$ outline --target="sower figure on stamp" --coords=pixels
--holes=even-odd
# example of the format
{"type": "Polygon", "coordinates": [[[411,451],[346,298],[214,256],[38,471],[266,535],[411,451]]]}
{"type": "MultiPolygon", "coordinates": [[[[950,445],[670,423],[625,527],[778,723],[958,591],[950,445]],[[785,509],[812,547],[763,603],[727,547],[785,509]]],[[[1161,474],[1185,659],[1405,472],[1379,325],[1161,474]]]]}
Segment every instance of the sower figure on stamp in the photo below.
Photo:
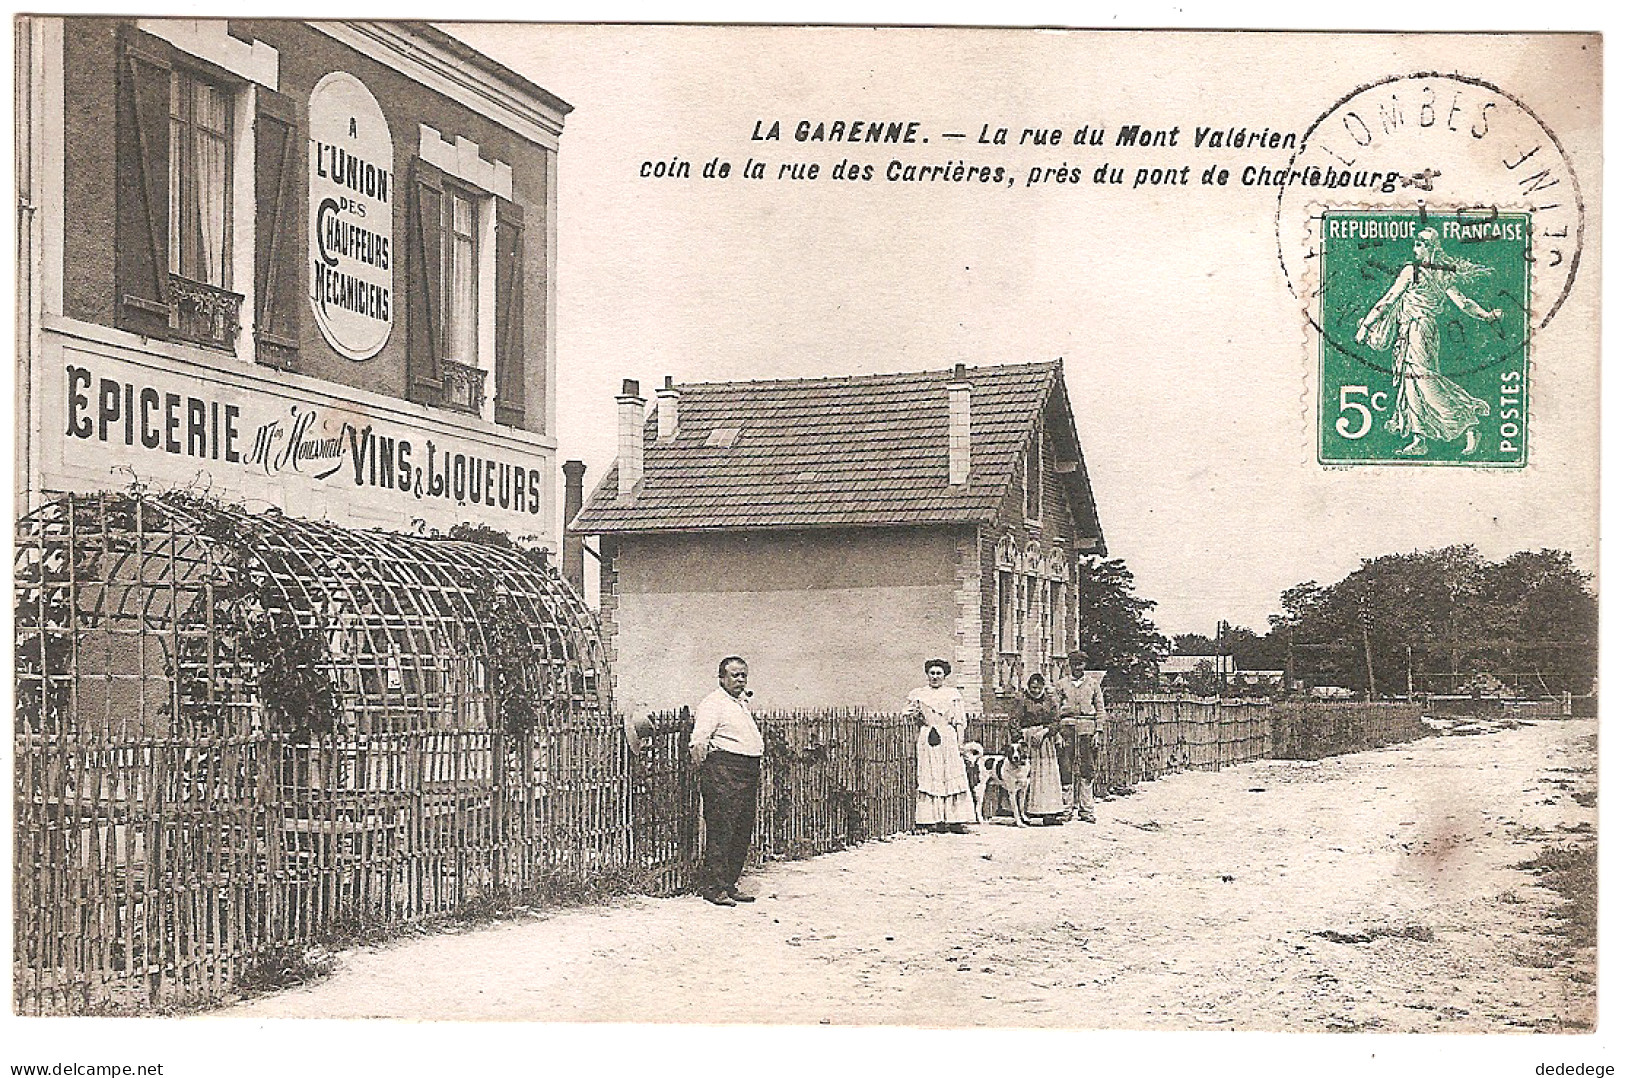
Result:
{"type": "Polygon", "coordinates": [[[1479,321],[1496,322],[1503,316],[1500,308],[1488,310],[1461,293],[1457,287],[1491,272],[1487,267],[1444,252],[1437,229],[1422,228],[1413,245],[1415,261],[1403,267],[1392,285],[1359,323],[1355,340],[1377,351],[1392,349],[1395,395],[1393,416],[1385,422],[1385,430],[1411,440],[1396,452],[1410,457],[1426,453],[1426,438],[1448,442],[1465,435],[1462,455],[1471,456],[1477,445],[1476,425],[1491,411],[1487,402],[1469,393],[1440,372],[1440,340],[1439,321],[1447,301],[1479,321]]]}
{"type": "Polygon", "coordinates": [[[1074,650],[1068,657],[1070,677],[1059,685],[1059,713],[1065,726],[1073,731],[1076,749],[1073,759],[1072,780],[1075,807],[1080,821],[1095,823],[1093,792],[1097,754],[1105,716],[1105,707],[1103,689],[1104,671],[1089,669],[1088,656],[1083,652],[1074,650]]]}
{"type": "Polygon", "coordinates": [[[705,833],[704,853],[698,881],[700,894],[711,903],[727,907],[756,899],[739,891],[737,885],[748,852],[754,823],[764,741],[747,704],[748,665],[742,657],[730,656],[718,663],[719,688],[698,705],[690,746],[691,757],[700,768],[700,785],[705,833]]]}

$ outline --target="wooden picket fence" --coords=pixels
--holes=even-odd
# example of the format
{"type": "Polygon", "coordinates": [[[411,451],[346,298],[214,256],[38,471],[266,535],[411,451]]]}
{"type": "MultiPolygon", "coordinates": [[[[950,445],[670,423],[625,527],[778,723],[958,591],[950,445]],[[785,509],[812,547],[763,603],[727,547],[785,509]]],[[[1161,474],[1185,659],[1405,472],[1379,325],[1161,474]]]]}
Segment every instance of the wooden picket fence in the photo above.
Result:
{"type": "MultiPolygon", "coordinates": [[[[20,1013],[118,1013],[213,1001],[308,947],[514,904],[587,898],[619,892],[672,893],[687,887],[703,845],[697,778],[687,753],[688,715],[654,714],[655,732],[639,754],[631,752],[619,724],[592,717],[511,735],[491,730],[331,734],[304,744],[265,734],[116,739],[106,735],[24,732],[16,737],[14,1007],[20,1013]]],[[[754,860],[807,857],[908,830],[914,819],[916,722],[907,716],[850,709],[761,715],[766,744],[754,860]]],[[[1110,709],[1095,786],[1100,794],[1185,769],[1213,769],[1268,756],[1357,750],[1421,735],[1417,709],[1393,705],[1312,704],[1293,707],[1156,696],[1110,709]]],[[[968,733],[993,748],[1008,737],[1004,720],[974,718],[968,733]]]]}

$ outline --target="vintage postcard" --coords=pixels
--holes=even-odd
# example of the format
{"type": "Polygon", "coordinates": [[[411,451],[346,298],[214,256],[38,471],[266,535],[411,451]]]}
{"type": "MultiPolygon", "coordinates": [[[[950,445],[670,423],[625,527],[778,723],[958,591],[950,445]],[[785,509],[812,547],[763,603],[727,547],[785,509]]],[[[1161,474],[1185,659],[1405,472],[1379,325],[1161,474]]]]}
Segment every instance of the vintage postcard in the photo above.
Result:
{"type": "MultiPolygon", "coordinates": [[[[853,1028],[1067,1033],[1049,1049],[1110,1066],[1096,1031],[1344,1034],[1316,1066],[1357,1056],[1403,1074],[1486,1033],[1504,1073],[1608,1074],[1599,1021],[1598,775],[1601,404],[1602,36],[1588,33],[1333,33],[30,16],[15,19],[18,250],[13,541],[12,1074],[214,1074],[175,1039],[221,1044],[268,1029],[357,1059],[406,1075],[502,1064],[547,1025],[590,1053],[617,1022],[736,1072],[729,1046],[783,1033],[837,1047],[853,1028]]],[[[1298,1065],[1312,1039],[1249,1040],[1257,1068],[1298,1065]]],[[[291,1057],[233,1051],[230,1073],[279,1073],[291,1057]]]]}

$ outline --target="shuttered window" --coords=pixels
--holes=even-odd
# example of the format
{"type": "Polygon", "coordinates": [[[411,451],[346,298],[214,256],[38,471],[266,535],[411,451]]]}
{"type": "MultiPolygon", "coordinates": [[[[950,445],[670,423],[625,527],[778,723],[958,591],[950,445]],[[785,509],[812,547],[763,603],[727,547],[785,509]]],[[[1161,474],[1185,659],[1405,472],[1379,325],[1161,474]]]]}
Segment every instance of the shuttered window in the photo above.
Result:
{"type": "Polygon", "coordinates": [[[1049,586],[1049,611],[1051,623],[1049,632],[1050,654],[1055,657],[1065,656],[1072,648],[1066,613],[1065,589],[1061,581],[1050,581],[1049,586]]]}
{"type": "Polygon", "coordinates": [[[408,250],[409,298],[407,317],[408,327],[408,398],[424,404],[437,405],[442,404],[441,341],[442,207],[445,181],[439,170],[421,160],[414,163],[410,218],[411,241],[408,250]]]}
{"type": "Polygon", "coordinates": [[[118,233],[115,244],[116,325],[146,336],[184,340],[222,349],[235,349],[242,296],[231,292],[231,113],[237,86],[183,63],[171,45],[127,26],[122,30],[117,85],[116,143],[119,169],[115,195],[118,233]]]}
{"type": "Polygon", "coordinates": [[[150,337],[170,336],[169,237],[169,133],[171,50],[166,44],[126,26],[121,36],[117,82],[116,144],[118,163],[115,197],[117,229],[115,251],[116,325],[150,337]]]}
{"type": "Polygon", "coordinates": [[[495,417],[496,423],[512,426],[522,426],[525,415],[524,288],[524,218],[519,205],[500,198],[497,202],[496,261],[497,283],[496,296],[495,417]]]}
{"type": "Polygon", "coordinates": [[[1000,571],[997,575],[997,587],[996,604],[997,626],[996,634],[998,650],[1002,653],[1014,653],[1017,649],[1017,611],[1015,589],[1015,579],[1013,573],[1000,571]]]}
{"type": "Polygon", "coordinates": [[[442,359],[470,366],[478,365],[478,288],[479,247],[477,231],[479,212],[473,195],[452,185],[447,185],[442,203],[442,293],[441,297],[442,359]]]}
{"type": "Polygon", "coordinates": [[[422,159],[414,162],[408,255],[408,396],[417,402],[490,417],[504,425],[521,426],[525,415],[524,362],[524,218],[519,206],[507,200],[469,188],[422,159]],[[494,310],[481,309],[482,266],[495,263],[494,310]],[[494,320],[494,354],[480,353],[480,324],[486,317],[494,320]],[[494,259],[481,256],[486,243],[494,241],[494,259]]]}
{"type": "Polygon", "coordinates": [[[221,288],[230,288],[230,104],[228,92],[191,71],[175,68],[170,78],[169,167],[169,271],[195,282],[221,288]]]}

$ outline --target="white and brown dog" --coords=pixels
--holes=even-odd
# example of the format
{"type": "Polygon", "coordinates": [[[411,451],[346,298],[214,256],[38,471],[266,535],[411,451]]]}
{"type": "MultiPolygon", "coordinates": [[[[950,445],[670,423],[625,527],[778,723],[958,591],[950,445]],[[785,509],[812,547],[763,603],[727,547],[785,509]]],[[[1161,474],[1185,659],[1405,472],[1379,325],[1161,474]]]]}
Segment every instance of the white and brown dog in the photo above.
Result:
{"type": "Polygon", "coordinates": [[[1025,747],[1018,743],[1010,744],[1003,754],[987,754],[978,742],[968,741],[962,744],[961,750],[972,791],[976,823],[985,823],[984,807],[987,791],[991,788],[1003,788],[1009,796],[1016,826],[1027,826],[1024,811],[1026,796],[1031,783],[1031,763],[1025,747]]]}

